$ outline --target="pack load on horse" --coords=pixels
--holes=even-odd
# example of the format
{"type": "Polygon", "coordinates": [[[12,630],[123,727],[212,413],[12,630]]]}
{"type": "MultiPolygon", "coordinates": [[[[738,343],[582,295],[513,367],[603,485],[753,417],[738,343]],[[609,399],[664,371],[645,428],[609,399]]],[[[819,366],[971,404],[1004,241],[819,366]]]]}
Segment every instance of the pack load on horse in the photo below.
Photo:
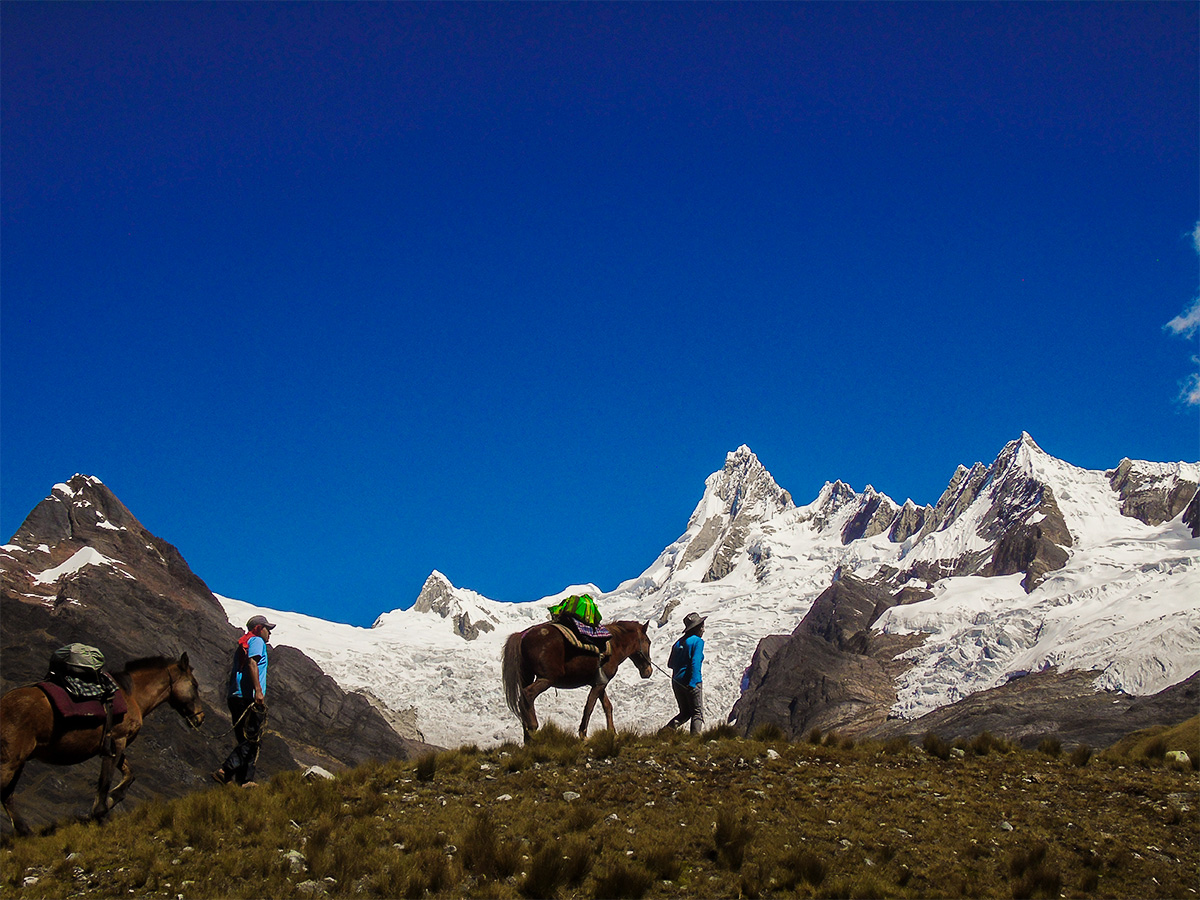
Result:
{"type": "Polygon", "coordinates": [[[549,687],[569,689],[590,687],[579,729],[580,737],[586,737],[588,721],[598,698],[605,712],[608,731],[614,731],[612,708],[606,689],[621,663],[628,659],[633,660],[642,678],[649,678],[652,672],[648,623],[619,621],[609,624],[608,654],[601,655],[581,649],[570,641],[563,627],[552,623],[544,623],[510,635],[506,641],[502,656],[502,678],[507,705],[521,720],[525,740],[539,727],[534,705],[536,698],[549,687]]]}
{"type": "Polygon", "coordinates": [[[132,661],[114,677],[103,672],[103,654],[95,648],[76,643],[54,652],[46,679],[39,683],[15,688],[0,696],[0,800],[17,833],[28,834],[30,830],[13,806],[13,794],[26,762],[31,758],[54,765],[72,765],[102,755],[101,772],[91,816],[101,820],[125,795],[134,779],[124,753],[142,727],[144,716],[166,702],[197,729],[205,718],[199,702],[199,687],[185,652],[177,661],[159,656],[132,661]],[[123,778],[110,792],[114,769],[120,767],[123,778]]]}
{"type": "Polygon", "coordinates": [[[579,648],[603,655],[611,634],[601,623],[602,616],[593,598],[587,593],[580,595],[572,595],[565,598],[550,608],[550,618],[555,622],[571,630],[578,640],[573,642],[579,648]]]}
{"type": "Polygon", "coordinates": [[[80,643],[72,643],[58,649],[52,655],[44,681],[62,686],[71,697],[77,700],[97,699],[103,701],[117,694],[118,686],[109,674],[103,670],[105,660],[101,651],[97,648],[80,643]]]}

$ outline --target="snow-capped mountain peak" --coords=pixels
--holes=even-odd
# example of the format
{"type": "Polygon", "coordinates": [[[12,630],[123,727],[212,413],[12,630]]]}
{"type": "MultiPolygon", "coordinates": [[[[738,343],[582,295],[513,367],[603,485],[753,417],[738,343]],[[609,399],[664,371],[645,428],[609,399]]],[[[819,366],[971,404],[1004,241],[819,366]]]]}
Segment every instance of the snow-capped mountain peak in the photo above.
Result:
{"type": "Polygon", "coordinates": [[[794,507],[791,495],[779,486],[748,446],[743,445],[728,454],[723,469],[710,475],[705,482],[706,488],[704,497],[692,515],[691,524],[700,519],[706,521],[717,515],[723,515],[733,519],[740,517],[744,520],[750,518],[764,520],[794,507]]]}
{"type": "MultiPolygon", "coordinates": [[[[466,640],[473,640],[481,634],[493,631],[499,619],[494,609],[497,603],[471,590],[456,588],[447,577],[437,570],[433,570],[426,580],[408,615],[434,614],[453,623],[454,633],[466,640]]],[[[371,628],[382,628],[396,615],[396,611],[380,615],[373,624],[371,628]]]]}

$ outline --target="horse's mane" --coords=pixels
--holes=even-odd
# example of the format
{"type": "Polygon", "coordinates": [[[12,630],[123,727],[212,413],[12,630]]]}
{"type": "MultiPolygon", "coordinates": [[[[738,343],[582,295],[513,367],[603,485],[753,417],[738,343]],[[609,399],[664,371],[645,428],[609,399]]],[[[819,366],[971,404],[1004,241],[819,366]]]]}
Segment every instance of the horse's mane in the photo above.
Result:
{"type": "Polygon", "coordinates": [[[112,674],[112,676],[119,686],[128,693],[132,690],[132,680],[130,676],[134,672],[149,669],[165,669],[178,663],[178,660],[161,655],[157,655],[128,661],[123,670],[112,674]]]}
{"type": "Polygon", "coordinates": [[[620,620],[606,623],[604,627],[622,632],[636,629],[641,623],[630,620],[620,620]]]}
{"type": "Polygon", "coordinates": [[[161,655],[145,657],[127,662],[123,672],[128,673],[145,669],[154,668],[166,668],[178,662],[178,660],[161,655]]]}

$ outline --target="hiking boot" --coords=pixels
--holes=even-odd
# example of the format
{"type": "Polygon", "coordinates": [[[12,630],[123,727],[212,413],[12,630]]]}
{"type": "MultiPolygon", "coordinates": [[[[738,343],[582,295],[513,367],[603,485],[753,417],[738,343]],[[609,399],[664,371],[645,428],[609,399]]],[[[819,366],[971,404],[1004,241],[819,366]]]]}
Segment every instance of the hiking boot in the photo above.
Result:
{"type": "Polygon", "coordinates": [[[224,768],[219,768],[211,774],[213,780],[220,784],[227,784],[229,780],[229,776],[225,772],[224,768]]]}
{"type": "Polygon", "coordinates": [[[259,787],[257,783],[253,781],[247,781],[240,786],[246,788],[254,788],[259,787]]]}

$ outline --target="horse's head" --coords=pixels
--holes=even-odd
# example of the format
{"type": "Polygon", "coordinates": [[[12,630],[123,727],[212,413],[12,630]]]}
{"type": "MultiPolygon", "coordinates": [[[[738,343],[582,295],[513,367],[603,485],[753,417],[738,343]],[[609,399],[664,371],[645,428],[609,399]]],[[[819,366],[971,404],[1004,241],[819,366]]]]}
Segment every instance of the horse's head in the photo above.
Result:
{"type": "Polygon", "coordinates": [[[636,643],[636,649],[631,653],[630,658],[637,666],[640,674],[643,679],[649,678],[652,674],[653,670],[650,654],[650,640],[648,634],[649,621],[645,623],[634,623],[634,631],[636,643]]]}
{"type": "Polygon", "coordinates": [[[170,694],[168,700],[173,709],[186,719],[191,727],[199,729],[204,719],[204,714],[199,701],[199,688],[186,651],[176,663],[172,663],[168,670],[170,677],[170,694]]]}

